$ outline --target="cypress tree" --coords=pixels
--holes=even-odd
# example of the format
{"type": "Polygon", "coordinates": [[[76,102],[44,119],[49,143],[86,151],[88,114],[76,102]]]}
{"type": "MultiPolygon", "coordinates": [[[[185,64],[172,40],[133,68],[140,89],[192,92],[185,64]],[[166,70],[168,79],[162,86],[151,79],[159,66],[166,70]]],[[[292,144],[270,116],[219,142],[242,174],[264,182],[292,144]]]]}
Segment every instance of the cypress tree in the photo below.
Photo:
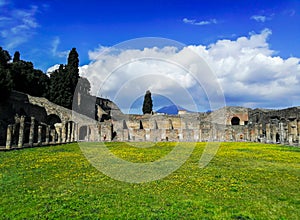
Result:
{"type": "Polygon", "coordinates": [[[151,92],[148,90],[147,89],[145,96],[144,95],[143,109],[142,107],[143,114],[148,114],[152,113],[152,109],[153,105],[152,103],[151,92]]]}
{"type": "Polygon", "coordinates": [[[14,64],[15,62],[19,62],[20,60],[20,52],[18,51],[17,50],[14,54],[13,60],[14,64]]]}
{"type": "Polygon", "coordinates": [[[79,77],[79,61],[78,54],[76,50],[76,48],[72,48],[72,49],[69,54],[67,61],[67,65],[60,65],[59,69],[50,74],[50,100],[55,103],[70,109],[72,108],[73,98],[78,81],[79,77]]]}

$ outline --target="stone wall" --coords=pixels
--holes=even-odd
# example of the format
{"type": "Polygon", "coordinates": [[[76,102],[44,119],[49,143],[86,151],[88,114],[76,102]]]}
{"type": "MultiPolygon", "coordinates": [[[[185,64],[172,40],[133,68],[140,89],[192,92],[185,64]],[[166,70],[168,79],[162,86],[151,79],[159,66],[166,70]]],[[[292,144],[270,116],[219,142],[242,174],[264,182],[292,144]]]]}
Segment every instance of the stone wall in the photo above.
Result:
{"type": "Polygon", "coordinates": [[[146,115],[124,115],[113,102],[105,99],[96,98],[96,104],[99,120],[94,119],[54,104],[43,98],[32,97],[28,95],[16,92],[12,98],[0,106],[0,118],[1,126],[0,145],[4,146],[8,149],[21,147],[78,141],[94,142],[101,141],[147,141],[151,142],[162,141],[189,141],[193,142],[220,141],[246,141],[270,143],[280,143],[294,145],[298,145],[300,141],[300,107],[278,110],[252,109],[237,107],[225,107],[213,112],[205,113],[188,113],[180,115],[146,115]]]}

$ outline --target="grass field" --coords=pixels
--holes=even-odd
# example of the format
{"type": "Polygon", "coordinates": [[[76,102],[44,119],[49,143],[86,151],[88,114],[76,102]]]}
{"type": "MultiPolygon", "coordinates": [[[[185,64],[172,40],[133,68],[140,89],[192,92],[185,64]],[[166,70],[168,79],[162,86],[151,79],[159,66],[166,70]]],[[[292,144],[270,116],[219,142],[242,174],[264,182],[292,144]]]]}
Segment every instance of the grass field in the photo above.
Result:
{"type": "MultiPolygon", "coordinates": [[[[71,144],[52,147],[36,148],[4,152],[0,152],[0,219],[300,219],[300,148],[252,143],[222,143],[217,154],[204,170],[199,168],[199,162],[205,143],[198,143],[189,159],[177,170],[165,178],[151,182],[138,184],[118,181],[106,176],[93,167],[85,157],[77,144],[71,144]]],[[[131,147],[123,143],[109,143],[108,146],[115,155],[134,162],[146,162],[153,161],[169,153],[175,145],[171,143],[161,143],[149,148],[139,148],[131,147]]]]}

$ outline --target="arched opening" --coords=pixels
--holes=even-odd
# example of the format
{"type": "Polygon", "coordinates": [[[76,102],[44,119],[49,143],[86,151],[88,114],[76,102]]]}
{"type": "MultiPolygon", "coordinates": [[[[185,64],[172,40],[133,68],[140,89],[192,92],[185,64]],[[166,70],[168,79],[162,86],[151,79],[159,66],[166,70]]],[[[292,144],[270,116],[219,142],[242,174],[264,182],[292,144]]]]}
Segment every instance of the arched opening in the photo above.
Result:
{"type": "Polygon", "coordinates": [[[231,120],[231,125],[240,125],[240,119],[237,117],[233,117],[231,120]]]}
{"type": "Polygon", "coordinates": [[[54,114],[51,114],[47,116],[47,118],[46,123],[51,126],[51,130],[52,129],[56,128],[54,126],[54,124],[59,123],[61,123],[62,122],[59,116],[54,114]]]}
{"type": "Polygon", "coordinates": [[[79,133],[79,140],[82,141],[86,141],[89,139],[87,138],[88,132],[88,127],[86,126],[82,126],[81,128],[80,126],[79,133]]]}

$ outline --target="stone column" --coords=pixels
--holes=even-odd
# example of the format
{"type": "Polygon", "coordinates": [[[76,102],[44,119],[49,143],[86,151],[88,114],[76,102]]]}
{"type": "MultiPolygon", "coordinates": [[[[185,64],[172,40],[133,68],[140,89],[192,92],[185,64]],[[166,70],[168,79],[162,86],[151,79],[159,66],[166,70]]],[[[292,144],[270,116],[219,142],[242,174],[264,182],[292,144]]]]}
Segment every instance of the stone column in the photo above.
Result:
{"type": "Polygon", "coordinates": [[[284,125],[283,123],[279,123],[279,127],[280,137],[280,141],[283,143],[285,141],[284,137],[285,139],[284,125]]]}
{"type": "Polygon", "coordinates": [[[89,133],[90,128],[89,130],[89,125],[85,126],[87,127],[87,137],[86,138],[89,143],[90,140],[90,131],[89,133]]]}
{"type": "Polygon", "coordinates": [[[55,145],[56,141],[56,133],[55,129],[51,129],[50,133],[52,138],[52,141],[55,145]]]}
{"type": "Polygon", "coordinates": [[[249,130],[247,126],[244,130],[244,139],[245,141],[249,141],[249,130]]]}
{"type": "Polygon", "coordinates": [[[66,123],[63,122],[62,125],[62,134],[61,132],[62,143],[65,143],[66,141],[66,123]]]}
{"type": "Polygon", "coordinates": [[[199,132],[199,142],[202,142],[202,129],[200,127],[199,132]]]}
{"type": "Polygon", "coordinates": [[[57,129],[58,139],[57,143],[60,143],[58,144],[62,143],[62,136],[61,138],[62,134],[62,128],[58,127],[57,129]]]}
{"type": "Polygon", "coordinates": [[[290,121],[288,121],[288,142],[289,144],[293,144],[293,140],[292,129],[292,122],[290,121]]]}
{"type": "Polygon", "coordinates": [[[271,139],[271,132],[270,125],[268,122],[266,125],[266,143],[270,143],[271,139]]]}
{"type": "MultiPolygon", "coordinates": [[[[74,137],[74,141],[77,141],[78,140],[77,135],[78,123],[77,125],[74,121],[74,133],[73,131],[74,137]]],[[[99,139],[98,140],[99,142],[99,139]]]]}
{"type": "Polygon", "coordinates": [[[71,126],[70,122],[67,122],[67,127],[68,125],[67,130],[67,142],[70,142],[71,140],[71,126]]]}
{"type": "Polygon", "coordinates": [[[256,123],[254,126],[254,137],[255,137],[254,141],[257,142],[258,140],[259,133],[258,132],[258,126],[256,123]]]}
{"type": "Polygon", "coordinates": [[[8,125],[7,129],[6,142],[6,149],[10,149],[12,145],[12,137],[13,127],[12,125],[8,125]]]}
{"type": "Polygon", "coordinates": [[[265,142],[265,137],[263,133],[263,125],[261,122],[259,125],[259,134],[260,142],[265,142]]]}
{"type": "Polygon", "coordinates": [[[18,148],[21,148],[23,146],[24,136],[24,132],[25,120],[25,116],[21,116],[20,121],[19,136],[18,144],[18,148]]]}
{"type": "Polygon", "coordinates": [[[298,120],[297,123],[297,131],[298,141],[299,146],[300,144],[300,120],[298,120]]]}
{"type": "Polygon", "coordinates": [[[234,129],[232,127],[231,131],[232,141],[236,141],[236,133],[234,129]]]}
{"type": "Polygon", "coordinates": [[[39,125],[38,128],[38,145],[42,145],[42,125],[39,125]]]}
{"type": "Polygon", "coordinates": [[[253,142],[254,131],[252,127],[249,127],[249,134],[250,138],[249,136],[251,142],[253,142]]]}
{"type": "Polygon", "coordinates": [[[45,141],[47,146],[49,144],[49,140],[50,130],[50,125],[47,125],[46,128],[46,140],[45,141]]]}
{"type": "Polygon", "coordinates": [[[33,146],[34,140],[34,132],[35,122],[35,118],[33,117],[31,117],[30,131],[29,136],[29,146],[33,146]]]}
{"type": "Polygon", "coordinates": [[[275,143],[276,143],[276,137],[277,133],[276,126],[274,123],[272,126],[272,142],[275,143]]]}
{"type": "Polygon", "coordinates": [[[71,126],[70,124],[71,129],[70,140],[70,142],[74,142],[74,122],[70,122],[71,126]]]}

